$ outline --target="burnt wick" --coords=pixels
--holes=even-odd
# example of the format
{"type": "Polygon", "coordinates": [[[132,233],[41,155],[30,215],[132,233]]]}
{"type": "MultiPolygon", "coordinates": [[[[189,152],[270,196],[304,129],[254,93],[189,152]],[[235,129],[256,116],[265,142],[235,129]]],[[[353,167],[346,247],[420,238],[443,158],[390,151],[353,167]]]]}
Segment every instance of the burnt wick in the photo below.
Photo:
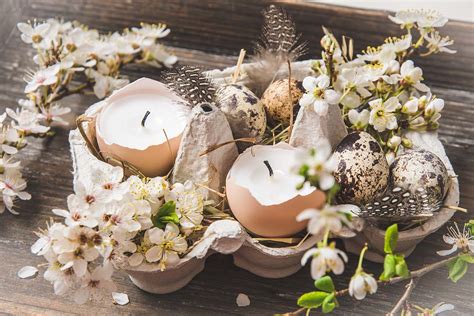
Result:
{"type": "Polygon", "coordinates": [[[269,172],[269,175],[272,176],[273,176],[274,173],[272,168],[268,160],[265,160],[263,161],[269,172]]]}
{"type": "Polygon", "coordinates": [[[144,128],[145,126],[146,120],[150,113],[150,111],[146,111],[146,112],[141,122],[141,124],[144,128]]]}

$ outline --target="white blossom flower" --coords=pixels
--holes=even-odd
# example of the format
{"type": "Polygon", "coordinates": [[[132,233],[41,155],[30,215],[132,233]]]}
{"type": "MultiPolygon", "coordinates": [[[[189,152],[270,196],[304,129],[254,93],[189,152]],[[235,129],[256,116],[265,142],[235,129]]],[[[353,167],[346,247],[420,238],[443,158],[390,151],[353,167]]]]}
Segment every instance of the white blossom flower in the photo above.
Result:
{"type": "Polygon", "coordinates": [[[20,170],[21,161],[13,161],[13,157],[9,156],[8,154],[4,154],[0,159],[0,169],[1,173],[8,173],[12,174],[17,173],[21,173],[20,170]]]}
{"type": "Polygon", "coordinates": [[[27,109],[17,109],[14,111],[8,107],[5,112],[14,120],[12,123],[12,127],[20,131],[27,132],[35,134],[39,134],[46,133],[50,128],[46,126],[41,125],[38,120],[38,113],[34,112],[27,109]]]}
{"type": "Polygon", "coordinates": [[[150,207],[148,203],[140,203],[140,201],[131,201],[126,203],[122,203],[112,204],[114,206],[107,205],[110,209],[106,213],[110,215],[109,222],[114,226],[113,229],[115,232],[117,230],[127,232],[138,232],[142,228],[141,223],[137,220],[136,215],[139,208],[144,208],[145,210],[140,212],[152,215],[151,214],[150,207]]]}
{"type": "Polygon", "coordinates": [[[337,161],[332,155],[332,150],[330,144],[326,142],[320,145],[316,150],[298,150],[297,153],[298,166],[297,169],[302,165],[306,165],[309,167],[308,174],[311,176],[316,176],[318,179],[320,189],[324,190],[328,190],[335,184],[335,180],[333,174],[337,167],[337,161]]]}
{"type": "Polygon", "coordinates": [[[61,270],[61,263],[57,262],[57,257],[52,255],[47,254],[45,257],[48,262],[48,267],[43,276],[49,282],[53,283],[54,293],[57,295],[63,295],[67,293],[74,285],[76,281],[77,276],[73,273],[72,268],[64,270],[61,270]]]}
{"type": "Polygon", "coordinates": [[[19,141],[19,136],[17,130],[8,126],[3,124],[7,114],[3,113],[0,117],[0,153],[5,153],[11,155],[15,154],[19,151],[16,147],[9,145],[15,143],[19,141]]]}
{"type": "Polygon", "coordinates": [[[200,225],[203,219],[204,195],[203,190],[195,188],[194,184],[190,181],[186,181],[184,184],[178,183],[173,184],[172,188],[165,196],[165,201],[173,200],[176,204],[176,212],[180,221],[180,225],[185,232],[191,232],[192,230],[200,225]]]}
{"type": "Polygon", "coordinates": [[[168,29],[166,24],[154,24],[140,23],[141,27],[140,28],[134,27],[132,29],[133,32],[148,38],[153,38],[153,39],[166,37],[170,32],[170,29],[168,29]]]}
{"type": "Polygon", "coordinates": [[[78,209],[76,204],[73,200],[73,197],[70,195],[68,198],[68,204],[69,210],[57,209],[53,209],[52,212],[57,215],[65,218],[65,224],[68,226],[72,226],[81,225],[86,226],[92,228],[98,225],[98,222],[91,212],[83,209],[78,209]]]}
{"type": "Polygon", "coordinates": [[[296,218],[299,222],[308,220],[307,229],[308,233],[315,235],[322,233],[327,229],[331,232],[337,233],[342,229],[344,225],[350,227],[352,226],[344,211],[339,210],[341,209],[336,206],[326,205],[321,209],[307,209],[298,214],[296,218]]]}
{"type": "Polygon", "coordinates": [[[389,19],[393,22],[400,25],[401,28],[412,28],[417,21],[418,19],[418,14],[417,10],[402,10],[397,12],[396,12],[395,16],[389,16],[389,19]]]}
{"type": "Polygon", "coordinates": [[[25,23],[18,23],[17,26],[18,28],[21,32],[21,38],[24,42],[29,44],[34,43],[32,44],[37,44],[41,43],[46,36],[48,32],[50,27],[50,23],[33,24],[33,25],[25,23]]]}
{"type": "Polygon", "coordinates": [[[161,200],[164,196],[169,190],[169,184],[164,178],[160,177],[151,178],[144,182],[138,176],[132,176],[127,179],[130,188],[130,192],[134,198],[138,200],[143,199],[155,204],[158,204],[158,207],[161,203],[161,200]]]}
{"type": "Polygon", "coordinates": [[[96,167],[91,174],[91,180],[93,184],[97,189],[101,191],[101,196],[104,200],[105,203],[112,201],[120,201],[123,197],[129,190],[129,182],[122,182],[124,176],[122,167],[116,166],[105,170],[96,167]]]}
{"type": "Polygon", "coordinates": [[[55,123],[59,125],[67,126],[68,122],[63,119],[62,116],[71,112],[71,109],[68,107],[63,107],[58,104],[54,104],[46,108],[44,106],[40,106],[40,111],[41,111],[38,115],[39,119],[44,121],[49,124],[55,123]]]}
{"type": "Polygon", "coordinates": [[[321,115],[326,115],[330,104],[337,104],[339,100],[340,96],[337,92],[333,90],[328,88],[330,84],[330,78],[326,75],[321,75],[316,78],[311,76],[307,77],[303,80],[303,87],[305,88],[306,92],[302,97],[298,103],[302,106],[314,106],[314,111],[321,115]]]}
{"type": "Polygon", "coordinates": [[[103,190],[92,185],[85,185],[82,181],[78,181],[74,188],[75,193],[68,196],[68,204],[70,208],[85,210],[97,211],[104,207],[104,205],[107,201],[106,196],[103,190]]]}
{"type": "Polygon", "coordinates": [[[435,31],[424,35],[424,39],[428,42],[427,47],[430,51],[435,53],[440,52],[442,52],[452,54],[456,53],[457,51],[446,47],[451,45],[455,42],[453,40],[448,37],[450,36],[443,37],[438,33],[440,32],[435,31]]]}
{"type": "Polygon", "coordinates": [[[89,262],[93,261],[99,257],[99,253],[95,247],[90,247],[86,245],[84,246],[80,246],[70,252],[64,252],[58,255],[58,262],[62,264],[61,270],[72,268],[76,276],[80,277],[84,276],[87,272],[88,261],[89,262]]]}
{"type": "Polygon", "coordinates": [[[169,53],[168,52],[163,45],[162,45],[156,44],[158,45],[154,45],[148,49],[149,54],[152,59],[151,61],[148,61],[148,63],[156,67],[161,67],[161,62],[166,68],[171,68],[178,60],[177,56],[174,55],[169,53]],[[158,61],[159,63],[156,62],[158,61]]]}
{"type": "Polygon", "coordinates": [[[0,175],[0,190],[2,193],[2,201],[0,207],[0,213],[3,213],[6,207],[11,213],[17,215],[18,213],[13,210],[14,201],[17,197],[22,200],[27,200],[31,199],[31,195],[28,193],[23,191],[26,187],[26,181],[24,180],[19,172],[13,172],[9,173],[4,173],[0,175]]]}
{"type": "Polygon", "coordinates": [[[90,72],[88,74],[89,76],[94,78],[95,82],[93,90],[96,96],[100,99],[102,99],[114,91],[123,87],[129,83],[128,79],[109,77],[111,76],[105,76],[98,72],[90,69],[89,68],[90,72]]]}
{"type": "Polygon", "coordinates": [[[316,280],[322,277],[328,272],[332,271],[334,274],[339,275],[344,272],[344,262],[348,261],[347,255],[342,251],[336,248],[330,246],[326,246],[322,247],[309,249],[302,258],[301,263],[304,266],[307,262],[309,258],[312,258],[311,267],[311,275],[314,280],[316,280]]]}
{"type": "Polygon", "coordinates": [[[77,304],[83,304],[87,302],[91,298],[97,299],[101,299],[105,297],[105,296],[109,296],[111,292],[115,291],[116,287],[111,279],[113,272],[113,268],[111,264],[105,264],[104,266],[100,266],[96,267],[92,273],[87,273],[85,277],[81,282],[81,287],[76,291],[74,295],[74,299],[77,304]]]}
{"type": "Polygon", "coordinates": [[[31,93],[37,89],[41,86],[47,86],[56,83],[57,79],[57,75],[60,70],[60,64],[55,64],[44,69],[41,69],[35,73],[29,75],[29,78],[26,79],[27,85],[24,90],[25,93],[31,93]]]}
{"type": "Polygon", "coordinates": [[[351,109],[357,107],[361,104],[362,98],[366,98],[372,95],[367,89],[371,84],[367,77],[363,67],[359,67],[357,68],[348,68],[342,69],[335,83],[335,88],[342,93],[342,97],[341,102],[344,106],[351,109]]]}
{"type": "Polygon", "coordinates": [[[348,117],[350,122],[356,129],[361,130],[362,130],[369,124],[370,112],[369,110],[365,109],[360,112],[354,109],[351,109],[348,113],[348,117]]]}
{"type": "Polygon", "coordinates": [[[423,78],[422,77],[422,68],[414,66],[414,62],[411,60],[407,60],[402,64],[400,69],[401,81],[401,85],[407,85],[412,86],[416,89],[423,92],[427,92],[431,89],[424,84],[420,82],[423,78]]]}
{"type": "Polygon", "coordinates": [[[452,249],[437,251],[437,254],[441,256],[446,256],[451,254],[459,250],[466,252],[474,252],[474,236],[471,235],[470,230],[465,225],[461,232],[458,226],[455,222],[455,227],[449,226],[447,234],[443,235],[443,239],[447,244],[452,245],[452,249]]]}
{"type": "Polygon", "coordinates": [[[148,230],[149,239],[155,245],[147,251],[145,255],[147,261],[151,263],[158,262],[162,271],[168,266],[176,265],[179,261],[179,254],[183,253],[187,250],[188,246],[185,238],[179,235],[179,227],[172,223],[168,223],[166,226],[164,231],[156,227],[148,230]]]}
{"type": "Polygon", "coordinates": [[[366,297],[367,293],[372,294],[376,292],[378,287],[377,282],[372,275],[368,274],[363,271],[360,271],[354,275],[351,279],[349,286],[349,295],[357,299],[357,300],[361,300],[366,297]]]}
{"type": "Polygon", "coordinates": [[[419,27],[424,29],[428,28],[429,29],[438,27],[442,27],[448,22],[448,18],[445,17],[441,15],[438,11],[434,10],[428,10],[421,9],[417,10],[417,15],[416,22],[418,26],[419,27]]]}
{"type": "Polygon", "coordinates": [[[394,112],[400,107],[400,103],[396,97],[392,97],[384,102],[381,98],[371,101],[369,103],[371,110],[370,115],[369,122],[378,132],[382,132],[387,129],[392,130],[398,127],[397,119],[394,112]]]}
{"type": "Polygon", "coordinates": [[[402,36],[399,38],[388,38],[384,46],[391,46],[396,53],[400,53],[407,50],[407,49],[411,47],[412,42],[412,38],[411,34],[407,34],[407,35],[402,36]]]}

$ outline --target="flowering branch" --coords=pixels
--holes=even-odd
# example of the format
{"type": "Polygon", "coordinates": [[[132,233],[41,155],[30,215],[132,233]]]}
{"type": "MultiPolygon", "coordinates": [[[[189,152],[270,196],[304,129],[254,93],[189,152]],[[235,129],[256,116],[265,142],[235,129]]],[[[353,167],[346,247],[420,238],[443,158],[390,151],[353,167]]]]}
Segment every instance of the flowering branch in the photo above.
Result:
{"type": "Polygon", "coordinates": [[[22,176],[19,162],[12,157],[27,144],[25,136],[39,137],[53,136],[54,132],[51,128],[59,125],[69,125],[63,116],[70,113],[71,109],[60,105],[58,101],[73,94],[82,93],[90,88],[100,100],[115,90],[127,84],[129,80],[119,74],[124,65],[132,63],[144,63],[157,67],[171,67],[177,60],[176,56],[169,54],[158,40],[168,35],[170,31],[164,24],[153,25],[148,24],[107,35],[102,35],[97,31],[77,22],[65,22],[50,18],[46,22],[18,23],[18,29],[22,32],[21,37],[24,42],[31,45],[37,51],[33,59],[37,69],[29,71],[25,79],[27,84],[24,90],[26,98],[18,101],[20,107],[14,110],[7,107],[6,112],[0,116],[0,180],[1,202],[0,214],[7,208],[12,214],[19,214],[13,210],[15,199],[27,200],[32,197],[24,191],[26,183],[22,176]]]}

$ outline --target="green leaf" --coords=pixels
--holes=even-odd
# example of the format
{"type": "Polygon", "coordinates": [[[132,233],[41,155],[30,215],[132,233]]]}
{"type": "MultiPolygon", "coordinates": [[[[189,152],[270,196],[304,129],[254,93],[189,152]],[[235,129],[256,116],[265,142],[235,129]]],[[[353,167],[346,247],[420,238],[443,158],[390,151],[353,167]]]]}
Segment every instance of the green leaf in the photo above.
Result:
{"type": "Polygon", "coordinates": [[[335,296],[334,292],[325,298],[322,304],[322,309],[323,313],[329,313],[333,311],[336,306],[336,303],[334,302],[335,296]]]}
{"type": "Polygon", "coordinates": [[[470,230],[471,235],[474,235],[474,220],[470,220],[467,224],[467,225],[470,230]]]}
{"type": "Polygon", "coordinates": [[[468,263],[474,263],[474,257],[470,256],[472,255],[466,254],[464,254],[458,257],[460,258],[464,261],[468,263]]]}
{"type": "Polygon", "coordinates": [[[159,228],[162,229],[166,226],[167,223],[170,223],[179,224],[179,219],[177,214],[176,213],[176,206],[175,201],[169,201],[161,206],[158,212],[154,217],[153,215],[152,221],[154,226],[159,228]]]}
{"type": "Polygon", "coordinates": [[[322,305],[322,304],[325,299],[329,294],[325,292],[318,291],[314,291],[314,292],[305,293],[298,299],[297,304],[302,307],[307,308],[317,308],[322,305]]]}
{"type": "Polygon", "coordinates": [[[448,277],[455,283],[461,279],[467,271],[468,269],[468,265],[466,261],[464,261],[460,256],[449,263],[448,268],[449,266],[449,273],[448,277]]]}
{"type": "Polygon", "coordinates": [[[334,284],[333,281],[330,276],[323,276],[314,282],[315,287],[320,290],[330,293],[334,292],[335,290],[334,284]]]}
{"type": "Polygon", "coordinates": [[[407,265],[404,258],[402,256],[401,259],[397,260],[397,262],[395,268],[396,275],[400,276],[401,277],[408,277],[410,273],[408,269],[407,265]]]}
{"type": "Polygon", "coordinates": [[[398,224],[394,224],[387,228],[387,229],[385,233],[384,252],[390,254],[391,254],[395,251],[398,239],[398,224]]]}
{"type": "Polygon", "coordinates": [[[395,275],[396,269],[396,263],[395,256],[391,254],[387,254],[385,257],[384,262],[384,270],[379,279],[383,281],[386,281],[395,275]]]}

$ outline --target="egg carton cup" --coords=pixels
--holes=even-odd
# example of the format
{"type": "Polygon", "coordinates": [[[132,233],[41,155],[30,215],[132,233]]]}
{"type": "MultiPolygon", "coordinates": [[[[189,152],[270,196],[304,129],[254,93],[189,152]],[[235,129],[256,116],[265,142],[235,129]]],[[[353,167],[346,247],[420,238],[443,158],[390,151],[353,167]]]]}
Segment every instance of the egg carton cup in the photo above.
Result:
{"type": "MultiPolygon", "coordinates": [[[[254,239],[237,221],[226,219],[213,222],[207,229],[204,235],[193,247],[175,266],[169,267],[163,271],[155,264],[143,264],[138,267],[124,267],[133,283],[138,287],[150,293],[161,294],[173,292],[180,289],[189,283],[204,268],[206,258],[215,253],[232,254],[236,265],[257,275],[268,278],[279,278],[289,276],[301,268],[301,259],[305,251],[320,240],[322,236],[312,236],[297,247],[286,247],[276,248],[265,246],[254,239]]],[[[106,171],[110,170],[111,165],[99,159],[92,153],[94,149],[89,147],[95,138],[95,120],[98,114],[106,104],[103,100],[86,109],[84,115],[88,120],[83,121],[83,130],[90,141],[86,142],[79,129],[71,130],[69,140],[73,165],[74,185],[80,181],[88,184],[91,180],[91,174],[98,169],[106,171]]],[[[177,163],[184,164],[180,159],[194,159],[182,152],[188,150],[196,153],[206,146],[213,145],[220,140],[208,135],[206,137],[211,144],[186,140],[186,130],[182,139],[185,144],[178,154],[177,163]]],[[[207,118],[203,118],[197,109],[191,116],[199,117],[191,120],[187,129],[191,129],[199,135],[208,128],[207,118]]],[[[215,156],[209,163],[192,161],[194,168],[198,169],[202,177],[206,177],[206,169],[212,169],[214,173],[216,168],[211,166],[216,163],[215,156]]],[[[229,160],[236,159],[235,148],[226,145],[219,157],[229,160]]],[[[179,167],[177,172],[175,172],[174,177],[184,177],[188,171],[179,172],[179,167]]],[[[219,128],[215,130],[219,134],[223,134],[223,128],[219,128]]],[[[218,114],[211,114],[211,117],[223,117],[218,114]]],[[[225,177],[227,171],[221,170],[225,177]]],[[[222,185],[221,181],[216,185],[222,185]]],[[[214,152],[219,152],[220,148],[214,152]]]]}
{"type": "MultiPolygon", "coordinates": [[[[296,147],[317,147],[321,140],[325,139],[335,148],[340,140],[346,135],[345,125],[341,123],[340,113],[330,113],[324,123],[313,111],[306,108],[301,108],[298,113],[293,131],[290,140],[290,144],[296,147]]],[[[385,231],[375,226],[362,218],[354,217],[353,222],[355,231],[345,230],[337,236],[342,238],[347,251],[358,255],[366,243],[370,246],[366,254],[366,259],[376,262],[383,262],[384,256],[384,235],[385,231]]],[[[459,206],[459,182],[442,144],[439,140],[437,132],[410,132],[406,134],[413,142],[414,148],[428,150],[437,155],[444,163],[448,171],[449,179],[449,186],[445,196],[444,205],[459,206]]],[[[397,251],[407,256],[411,254],[418,243],[444,225],[453,215],[455,211],[447,207],[443,207],[424,223],[414,228],[400,231],[397,247],[397,251]]],[[[311,69],[311,65],[316,60],[307,60],[292,63],[292,78],[302,80],[307,76],[316,74],[311,69]]],[[[236,67],[230,67],[223,70],[216,69],[207,72],[217,85],[226,84],[230,82],[236,67]]],[[[241,260],[239,256],[245,257],[246,252],[252,252],[256,257],[261,245],[254,241],[250,241],[234,255],[237,262],[241,260]]],[[[241,64],[239,82],[252,90],[252,83],[246,72],[251,68],[258,65],[254,63],[241,64]]],[[[288,76],[288,68],[284,64],[277,73],[276,78],[288,76]]],[[[265,250],[265,260],[277,255],[271,251],[265,250]]],[[[259,270],[254,267],[249,271],[261,275],[259,270]]]]}

